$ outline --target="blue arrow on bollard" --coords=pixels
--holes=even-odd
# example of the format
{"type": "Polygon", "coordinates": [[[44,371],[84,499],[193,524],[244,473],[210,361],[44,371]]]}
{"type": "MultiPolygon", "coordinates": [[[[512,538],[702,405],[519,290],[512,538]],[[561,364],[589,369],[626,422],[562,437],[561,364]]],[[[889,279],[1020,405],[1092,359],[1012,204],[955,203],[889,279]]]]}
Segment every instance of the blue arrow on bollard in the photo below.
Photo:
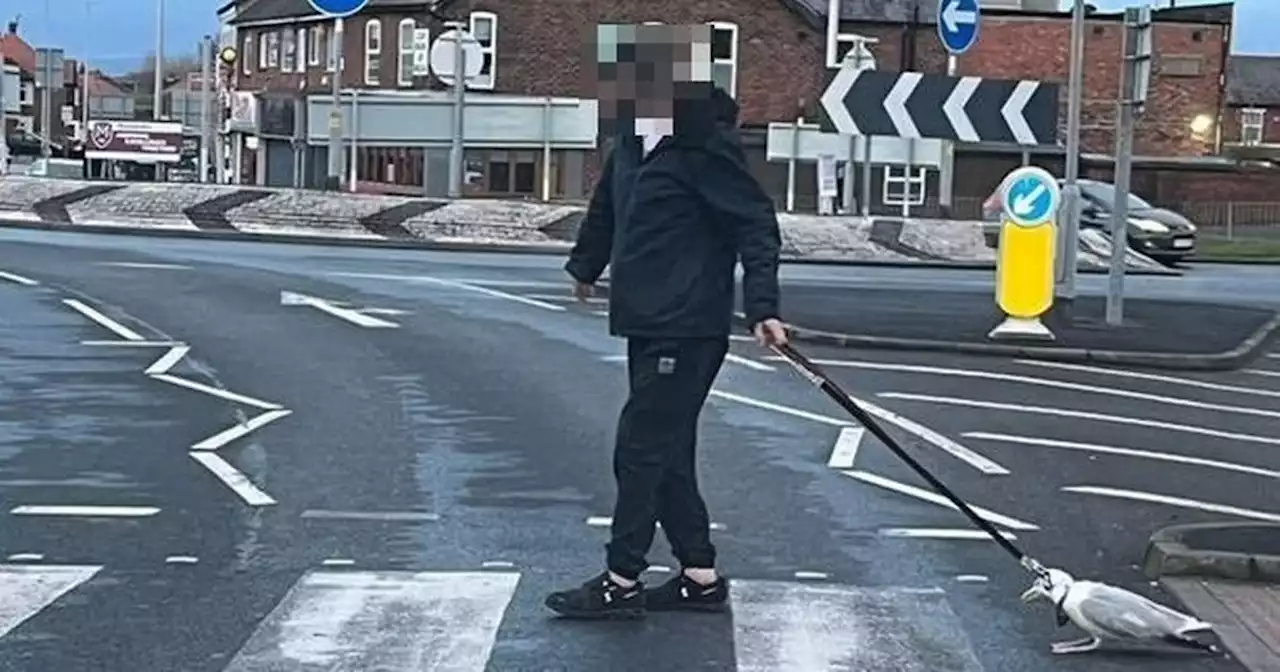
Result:
{"type": "Polygon", "coordinates": [[[349,16],[357,13],[364,9],[370,0],[309,0],[312,7],[319,13],[336,18],[349,16]]]}
{"type": "Polygon", "coordinates": [[[942,0],[938,3],[937,26],[938,34],[943,44],[950,54],[955,55],[964,53],[977,41],[980,18],[980,0],[942,0]]]}

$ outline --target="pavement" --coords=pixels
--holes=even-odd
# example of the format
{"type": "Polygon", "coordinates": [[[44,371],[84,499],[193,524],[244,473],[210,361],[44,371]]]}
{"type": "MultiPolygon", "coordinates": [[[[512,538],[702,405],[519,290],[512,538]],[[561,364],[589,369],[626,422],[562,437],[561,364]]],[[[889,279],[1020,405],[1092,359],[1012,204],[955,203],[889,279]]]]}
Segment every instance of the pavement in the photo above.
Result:
{"type": "MultiPolygon", "coordinates": [[[[1162,672],[1244,670],[1236,658],[1158,651],[1052,656],[1048,644],[1079,636],[1055,627],[1051,609],[1017,602],[1029,578],[827,399],[744,336],[737,337],[702,420],[701,473],[724,569],[734,582],[732,615],[656,615],[639,624],[568,623],[550,619],[542,596],[599,571],[613,494],[609,445],[624,393],[623,344],[607,336],[602,305],[573,305],[557,257],[356,249],[3,230],[0,244],[0,668],[2,672],[348,670],[880,670],[933,672],[1053,669],[1162,672]]],[[[1277,520],[1273,483],[1280,473],[1280,351],[1237,371],[1160,373],[1113,367],[803,345],[802,349],[891,425],[920,461],[1045,563],[1175,603],[1140,567],[1150,534],[1173,523],[1277,520]]],[[[1247,268],[1217,267],[1166,283],[1134,282],[1135,297],[1280,301],[1280,279],[1247,268]]],[[[991,272],[808,268],[784,270],[784,282],[889,288],[981,287],[991,272]]],[[[651,556],[653,581],[668,576],[673,560],[662,547],[651,556]]]]}

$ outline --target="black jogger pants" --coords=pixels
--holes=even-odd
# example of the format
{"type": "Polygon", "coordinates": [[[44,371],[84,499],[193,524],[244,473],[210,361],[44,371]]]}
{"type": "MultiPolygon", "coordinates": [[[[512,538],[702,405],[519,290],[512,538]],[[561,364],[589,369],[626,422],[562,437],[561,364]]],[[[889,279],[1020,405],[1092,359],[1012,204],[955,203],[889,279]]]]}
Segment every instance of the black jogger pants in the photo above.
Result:
{"type": "Polygon", "coordinates": [[[728,338],[628,339],[629,397],[620,414],[615,444],[614,471],[617,482],[617,497],[607,555],[608,568],[619,576],[635,580],[647,567],[646,555],[653,541],[656,521],[660,523],[682,567],[709,568],[714,566],[716,552],[710,541],[708,512],[696,484],[696,446],[699,415],[728,349],[728,338]]]}

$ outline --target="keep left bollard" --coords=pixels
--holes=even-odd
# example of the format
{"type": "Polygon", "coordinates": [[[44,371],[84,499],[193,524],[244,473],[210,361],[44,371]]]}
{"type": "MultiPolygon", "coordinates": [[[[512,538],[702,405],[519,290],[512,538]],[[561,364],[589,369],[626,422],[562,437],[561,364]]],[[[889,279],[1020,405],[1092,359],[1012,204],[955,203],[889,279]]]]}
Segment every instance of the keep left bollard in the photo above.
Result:
{"type": "Polygon", "coordinates": [[[1000,190],[1003,219],[997,253],[996,302],[1007,318],[987,335],[992,340],[1025,340],[1052,341],[1056,337],[1041,321],[1041,317],[1053,306],[1055,277],[1056,215],[1060,201],[1060,191],[1055,176],[1038,167],[1024,167],[1011,172],[1002,182],[1000,190]]]}

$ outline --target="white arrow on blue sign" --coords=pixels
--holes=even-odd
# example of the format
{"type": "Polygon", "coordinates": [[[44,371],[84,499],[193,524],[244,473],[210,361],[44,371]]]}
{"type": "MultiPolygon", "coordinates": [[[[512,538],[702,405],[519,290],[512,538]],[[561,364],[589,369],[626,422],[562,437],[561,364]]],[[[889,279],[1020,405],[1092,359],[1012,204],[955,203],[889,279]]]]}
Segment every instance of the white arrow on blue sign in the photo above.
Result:
{"type": "Polygon", "coordinates": [[[357,13],[365,8],[370,0],[309,0],[312,7],[318,12],[322,14],[334,17],[346,17],[357,13]]]}
{"type": "Polygon", "coordinates": [[[938,7],[937,26],[939,37],[949,53],[958,55],[968,50],[977,40],[979,30],[980,8],[980,0],[940,0],[938,7]]]}
{"type": "Polygon", "coordinates": [[[1049,172],[1037,167],[1024,167],[1011,172],[1005,179],[1002,194],[1002,205],[1007,217],[1019,226],[1030,227],[1045,223],[1055,216],[1060,200],[1060,191],[1056,178],[1049,172]]]}

